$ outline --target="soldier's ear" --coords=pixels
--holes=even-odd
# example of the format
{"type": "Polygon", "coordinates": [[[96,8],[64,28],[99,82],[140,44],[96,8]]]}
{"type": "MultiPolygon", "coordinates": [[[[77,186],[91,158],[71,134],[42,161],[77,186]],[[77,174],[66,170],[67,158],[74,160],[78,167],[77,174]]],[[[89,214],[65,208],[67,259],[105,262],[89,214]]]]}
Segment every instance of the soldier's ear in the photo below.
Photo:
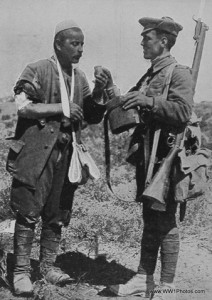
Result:
{"type": "Polygon", "coordinates": [[[161,41],[162,46],[164,46],[164,48],[167,48],[168,42],[168,40],[166,36],[162,36],[161,41]]]}

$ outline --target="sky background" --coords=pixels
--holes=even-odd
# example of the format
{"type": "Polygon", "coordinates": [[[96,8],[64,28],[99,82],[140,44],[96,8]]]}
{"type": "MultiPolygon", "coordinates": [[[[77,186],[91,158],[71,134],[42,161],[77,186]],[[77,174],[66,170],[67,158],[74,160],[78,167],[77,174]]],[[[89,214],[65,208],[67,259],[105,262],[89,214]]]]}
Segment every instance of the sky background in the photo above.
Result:
{"type": "MultiPolygon", "coordinates": [[[[170,16],[184,27],[178,37],[177,42],[172,51],[173,55],[180,63],[191,67],[195,49],[193,37],[196,23],[191,19],[198,16],[201,0],[35,0],[0,0],[0,9],[1,13],[0,26],[0,98],[11,95],[13,87],[21,72],[28,63],[51,56],[52,52],[52,45],[55,25],[65,19],[73,19],[81,26],[85,36],[85,43],[83,56],[80,61],[79,66],[86,74],[92,88],[93,70],[94,65],[102,65],[110,69],[116,83],[124,93],[139,80],[149,66],[149,61],[144,60],[141,45],[140,47],[142,26],[137,22],[140,17],[155,17],[170,16]]],[[[205,6],[201,19],[210,27],[207,32],[195,95],[195,102],[206,101],[212,101],[212,0],[205,0],[205,6]]]]}

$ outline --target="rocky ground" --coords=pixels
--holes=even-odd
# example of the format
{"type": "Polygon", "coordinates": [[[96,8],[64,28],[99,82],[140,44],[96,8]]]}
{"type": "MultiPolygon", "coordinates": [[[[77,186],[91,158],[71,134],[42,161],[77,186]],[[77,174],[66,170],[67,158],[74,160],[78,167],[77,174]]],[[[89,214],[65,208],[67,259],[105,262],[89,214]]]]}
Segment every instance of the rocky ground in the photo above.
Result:
{"type": "MultiPolygon", "coordinates": [[[[31,264],[33,268],[32,279],[34,283],[34,296],[26,298],[14,296],[11,288],[13,256],[12,233],[0,233],[0,249],[5,251],[7,260],[9,286],[5,285],[4,281],[0,279],[0,299],[9,300],[21,299],[40,300],[79,300],[136,299],[142,299],[138,297],[115,297],[108,291],[107,286],[113,284],[124,283],[134,275],[139,261],[140,242],[142,229],[141,213],[143,207],[127,200],[132,198],[129,194],[134,192],[130,183],[133,176],[127,166],[120,164],[121,157],[117,154],[113,160],[113,182],[116,186],[115,190],[125,197],[126,202],[122,202],[109,195],[105,188],[105,182],[90,183],[79,190],[76,196],[71,224],[63,233],[58,261],[66,272],[74,279],[72,283],[62,287],[56,287],[48,284],[39,277],[38,267],[39,247],[39,225],[37,229],[33,247],[31,264]]],[[[204,198],[199,197],[188,204],[185,220],[180,224],[181,240],[181,247],[176,278],[177,300],[208,300],[212,298],[212,215],[211,180],[209,185],[209,191],[204,198]]],[[[0,205],[1,209],[0,216],[0,221],[13,217],[9,208],[9,188],[11,179],[5,170],[5,164],[8,145],[5,138],[13,135],[16,116],[14,106],[11,102],[4,102],[0,107],[0,127],[1,131],[0,150],[0,205]]],[[[94,133],[94,137],[87,137],[96,145],[94,153],[97,161],[101,161],[102,155],[99,150],[102,146],[102,133],[94,133]]],[[[158,283],[160,272],[160,259],[159,257],[155,278],[158,283]]],[[[117,139],[112,142],[117,152],[122,145],[117,139]]],[[[101,171],[105,172],[102,166],[101,171]]]]}
{"type": "MultiPolygon", "coordinates": [[[[139,261],[139,248],[126,248],[123,246],[115,244],[108,244],[103,247],[105,251],[106,256],[100,256],[94,260],[93,253],[89,253],[89,248],[80,244],[76,245],[74,251],[71,250],[61,254],[57,259],[62,265],[64,270],[74,279],[73,283],[62,287],[56,287],[48,284],[38,277],[38,259],[32,260],[32,265],[34,269],[33,275],[34,285],[34,296],[26,299],[46,300],[66,300],[64,299],[86,300],[126,299],[122,297],[115,297],[108,291],[107,286],[111,284],[123,283],[132,277],[139,261]]],[[[177,300],[207,300],[211,299],[212,293],[212,289],[211,285],[212,279],[212,243],[208,244],[206,240],[197,235],[197,236],[188,237],[182,240],[177,274],[176,278],[177,300]]],[[[14,296],[11,289],[2,283],[0,290],[0,298],[6,300],[25,299],[27,298],[19,297],[14,296]]],[[[13,257],[10,253],[8,254],[9,278],[11,284],[11,266],[13,257]]],[[[158,266],[156,274],[156,283],[159,278],[159,272],[160,264],[158,261],[158,266]]],[[[127,297],[128,300],[139,299],[139,297],[127,297]]]]}

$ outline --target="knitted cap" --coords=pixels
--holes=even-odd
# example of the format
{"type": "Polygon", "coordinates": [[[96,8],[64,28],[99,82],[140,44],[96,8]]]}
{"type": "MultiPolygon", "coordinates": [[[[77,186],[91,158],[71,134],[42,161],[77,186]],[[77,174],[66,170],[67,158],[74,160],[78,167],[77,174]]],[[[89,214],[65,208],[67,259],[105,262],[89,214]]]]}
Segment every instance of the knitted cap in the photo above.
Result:
{"type": "Polygon", "coordinates": [[[76,21],[70,20],[65,20],[61,22],[56,25],[55,32],[55,36],[60,32],[68,29],[75,28],[81,28],[74,22],[76,21]]]}

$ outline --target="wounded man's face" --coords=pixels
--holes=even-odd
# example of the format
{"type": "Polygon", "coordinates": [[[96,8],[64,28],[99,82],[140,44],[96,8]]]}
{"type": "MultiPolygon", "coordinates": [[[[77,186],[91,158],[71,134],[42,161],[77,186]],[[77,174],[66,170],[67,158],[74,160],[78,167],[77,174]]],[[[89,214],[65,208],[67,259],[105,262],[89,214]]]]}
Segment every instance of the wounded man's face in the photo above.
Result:
{"type": "Polygon", "coordinates": [[[66,30],[64,39],[60,46],[59,52],[63,59],[63,60],[67,62],[67,64],[78,63],[80,58],[81,58],[83,51],[84,40],[84,36],[82,32],[79,28],[72,28],[66,30]]]}

